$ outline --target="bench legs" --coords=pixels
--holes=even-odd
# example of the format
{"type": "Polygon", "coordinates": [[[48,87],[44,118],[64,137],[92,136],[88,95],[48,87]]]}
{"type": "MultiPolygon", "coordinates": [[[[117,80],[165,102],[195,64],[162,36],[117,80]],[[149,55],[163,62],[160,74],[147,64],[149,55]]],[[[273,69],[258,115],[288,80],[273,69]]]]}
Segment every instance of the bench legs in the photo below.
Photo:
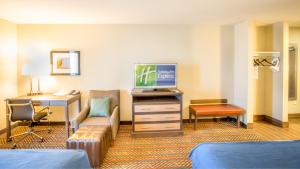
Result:
{"type": "Polygon", "coordinates": [[[192,111],[190,107],[189,109],[189,123],[191,123],[192,117],[192,111]]]}
{"type": "Polygon", "coordinates": [[[237,128],[241,127],[240,126],[240,115],[237,115],[237,128]]]}
{"type": "Polygon", "coordinates": [[[198,129],[197,128],[197,126],[198,120],[197,115],[194,114],[195,118],[194,123],[194,130],[198,129]]]}
{"type": "MultiPolygon", "coordinates": [[[[194,130],[196,130],[197,129],[198,117],[194,114],[193,113],[194,117],[194,130]]],[[[237,115],[237,128],[240,128],[240,115],[237,115]]],[[[189,121],[191,124],[192,113],[189,113],[189,121]]],[[[217,122],[219,122],[219,119],[217,119],[217,122]]]]}

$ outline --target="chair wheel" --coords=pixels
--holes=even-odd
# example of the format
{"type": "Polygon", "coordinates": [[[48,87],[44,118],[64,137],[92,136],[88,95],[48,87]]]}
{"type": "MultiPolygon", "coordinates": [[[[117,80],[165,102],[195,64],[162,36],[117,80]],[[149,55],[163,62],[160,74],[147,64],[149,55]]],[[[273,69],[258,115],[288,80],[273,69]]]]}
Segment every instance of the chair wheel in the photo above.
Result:
{"type": "Polygon", "coordinates": [[[11,149],[16,149],[17,145],[15,144],[14,143],[11,149]]]}

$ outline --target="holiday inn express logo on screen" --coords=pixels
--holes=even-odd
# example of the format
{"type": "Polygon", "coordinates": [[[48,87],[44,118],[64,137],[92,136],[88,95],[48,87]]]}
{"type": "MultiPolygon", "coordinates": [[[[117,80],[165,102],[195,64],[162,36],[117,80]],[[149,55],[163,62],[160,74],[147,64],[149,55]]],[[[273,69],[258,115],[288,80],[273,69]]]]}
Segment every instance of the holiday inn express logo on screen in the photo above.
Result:
{"type": "Polygon", "coordinates": [[[156,86],[156,65],[137,65],[136,70],[135,68],[136,80],[136,86],[156,86]]]}
{"type": "Polygon", "coordinates": [[[139,65],[136,65],[135,70],[135,86],[139,87],[160,86],[172,86],[176,85],[175,74],[175,65],[163,65],[157,64],[159,65],[151,64],[143,64],[139,65]]]}

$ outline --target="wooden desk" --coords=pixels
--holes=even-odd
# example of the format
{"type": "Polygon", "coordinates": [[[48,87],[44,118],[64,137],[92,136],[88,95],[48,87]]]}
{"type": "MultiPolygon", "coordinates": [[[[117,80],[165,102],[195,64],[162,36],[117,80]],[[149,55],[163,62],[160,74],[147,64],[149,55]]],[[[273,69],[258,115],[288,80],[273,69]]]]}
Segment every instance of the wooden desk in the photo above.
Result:
{"type": "MultiPolygon", "coordinates": [[[[42,94],[44,95],[28,96],[20,96],[16,98],[25,99],[32,99],[34,106],[62,106],[64,107],[65,119],[65,125],[67,137],[68,138],[70,134],[69,125],[70,127],[68,106],[72,103],[76,101],[78,101],[78,109],[80,112],[81,108],[81,94],[75,95],[59,96],[55,96],[51,94],[42,94]]],[[[10,141],[11,131],[11,125],[9,119],[9,111],[7,106],[6,111],[6,127],[7,137],[7,141],[10,141]]]]}
{"type": "Polygon", "coordinates": [[[197,123],[198,117],[204,116],[203,117],[225,116],[237,116],[237,126],[239,129],[240,125],[240,115],[244,114],[244,110],[241,108],[234,105],[228,104],[220,104],[216,103],[218,104],[212,104],[194,105],[189,105],[190,113],[189,119],[191,123],[191,115],[194,115],[195,119],[194,128],[195,130],[197,127],[197,123]]]}

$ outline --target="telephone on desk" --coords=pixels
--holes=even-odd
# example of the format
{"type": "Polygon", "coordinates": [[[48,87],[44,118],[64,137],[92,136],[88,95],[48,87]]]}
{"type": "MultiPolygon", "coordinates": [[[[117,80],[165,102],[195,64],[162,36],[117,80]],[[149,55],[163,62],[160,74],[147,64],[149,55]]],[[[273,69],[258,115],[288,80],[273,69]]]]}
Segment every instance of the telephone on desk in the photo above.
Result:
{"type": "Polygon", "coordinates": [[[52,94],[55,96],[63,96],[72,95],[76,95],[80,94],[80,91],[78,90],[61,90],[63,91],[59,91],[52,94]]]}

